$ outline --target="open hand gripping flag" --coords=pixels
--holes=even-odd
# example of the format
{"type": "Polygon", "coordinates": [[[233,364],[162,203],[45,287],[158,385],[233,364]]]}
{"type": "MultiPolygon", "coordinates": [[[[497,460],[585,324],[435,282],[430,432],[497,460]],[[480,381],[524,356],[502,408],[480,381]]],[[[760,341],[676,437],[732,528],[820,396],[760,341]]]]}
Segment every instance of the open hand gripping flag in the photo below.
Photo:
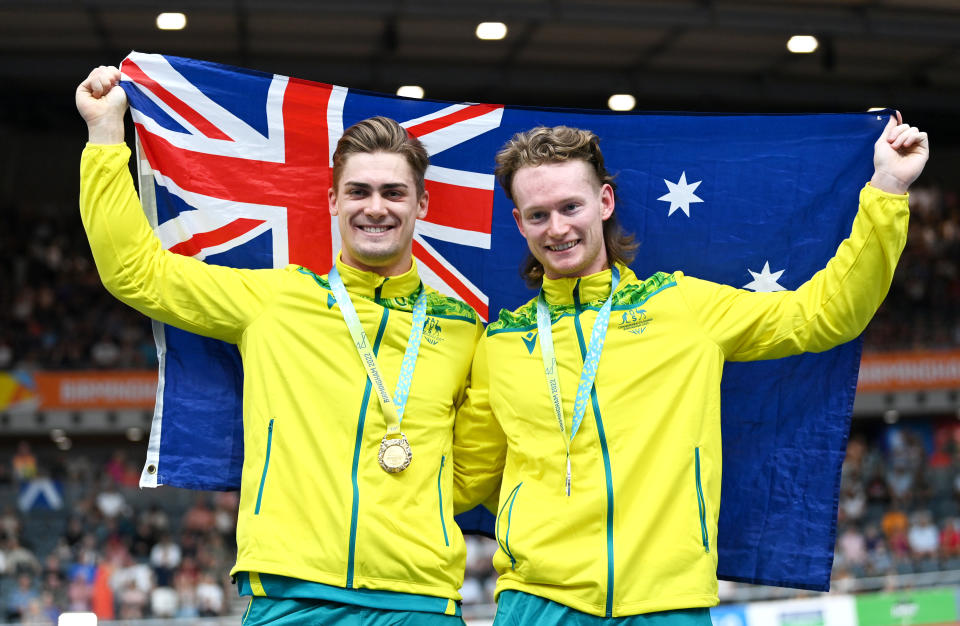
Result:
{"type": "MultiPolygon", "coordinates": [[[[642,245],[633,268],[641,278],[657,271],[681,270],[694,276],[757,291],[796,288],[825,265],[849,230],[857,208],[858,191],[872,174],[872,147],[887,118],[874,113],[799,115],[624,114],[411,100],[175,57],[133,53],[120,66],[137,130],[141,197],[154,229],[166,249],[213,263],[255,268],[300,264],[322,275],[330,269],[340,244],[327,207],[332,152],[345,127],[373,115],[391,116],[424,142],[432,161],[426,175],[431,201],[428,217],[417,224],[413,248],[425,282],[468,303],[485,319],[530,300],[517,270],[527,249],[511,218],[512,205],[493,181],[494,154],[514,133],[534,126],[563,124],[591,129],[600,135],[609,170],[617,173],[619,217],[642,245]]],[[[860,357],[859,339],[825,353],[764,362],[726,364],[723,382],[723,481],[718,546],[721,579],[827,590],[833,556],[839,472],[844,455],[860,357]]],[[[241,364],[236,347],[155,323],[161,373],[142,486],[165,484],[198,489],[238,488],[242,459],[241,364]]],[[[480,516],[459,518],[465,527],[482,520],[480,516]]]]}

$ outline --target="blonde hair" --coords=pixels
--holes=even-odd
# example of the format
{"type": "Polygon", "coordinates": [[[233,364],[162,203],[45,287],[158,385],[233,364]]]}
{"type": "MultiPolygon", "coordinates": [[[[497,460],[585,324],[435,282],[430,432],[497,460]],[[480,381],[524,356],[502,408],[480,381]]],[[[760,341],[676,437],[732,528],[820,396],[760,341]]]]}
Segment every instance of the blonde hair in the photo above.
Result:
{"type": "Polygon", "coordinates": [[[417,190],[417,196],[422,197],[424,190],[424,176],[429,163],[428,155],[420,140],[409,134],[399,123],[387,117],[377,116],[360,121],[348,128],[338,142],[333,157],[333,185],[336,190],[348,157],[353,154],[382,152],[398,154],[404,157],[412,170],[417,190]]]}
{"type": "MultiPolygon", "coordinates": [[[[534,167],[544,164],[579,160],[588,164],[592,169],[600,185],[608,184],[616,193],[616,184],[613,177],[605,167],[603,154],[599,146],[599,138],[592,131],[564,126],[547,127],[540,126],[514,135],[496,155],[495,175],[510,200],[514,201],[512,185],[517,171],[524,167],[534,167]]],[[[627,265],[633,260],[637,245],[633,236],[622,229],[614,212],[603,224],[604,243],[609,264],[619,263],[627,265]]],[[[544,274],[543,265],[530,253],[521,268],[521,273],[528,286],[535,288],[540,285],[544,274]]]]}

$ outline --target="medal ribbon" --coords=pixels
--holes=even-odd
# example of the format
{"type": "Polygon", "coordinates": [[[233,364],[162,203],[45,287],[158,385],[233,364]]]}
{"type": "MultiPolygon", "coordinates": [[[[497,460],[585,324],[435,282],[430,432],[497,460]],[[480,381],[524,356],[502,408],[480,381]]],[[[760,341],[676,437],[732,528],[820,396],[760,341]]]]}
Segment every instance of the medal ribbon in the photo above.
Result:
{"type": "Polygon", "coordinates": [[[392,399],[380,372],[376,358],[337,268],[334,266],[328,274],[329,283],[332,291],[368,376],[380,402],[386,422],[388,439],[400,434],[400,427],[421,342],[426,316],[426,289],[421,286],[420,293],[413,307],[412,325],[404,355],[396,388],[392,399]]]}
{"type": "Polygon", "coordinates": [[[566,433],[557,363],[552,338],[552,324],[549,310],[542,288],[537,299],[537,324],[544,370],[553,408],[566,449],[566,474],[565,489],[568,497],[571,491],[571,475],[570,448],[584,416],[588,397],[593,386],[609,322],[612,306],[612,296],[618,285],[620,277],[619,271],[614,265],[611,269],[611,284],[610,293],[601,308],[593,324],[589,345],[582,368],[575,401],[570,436],[566,438],[566,433]]]}

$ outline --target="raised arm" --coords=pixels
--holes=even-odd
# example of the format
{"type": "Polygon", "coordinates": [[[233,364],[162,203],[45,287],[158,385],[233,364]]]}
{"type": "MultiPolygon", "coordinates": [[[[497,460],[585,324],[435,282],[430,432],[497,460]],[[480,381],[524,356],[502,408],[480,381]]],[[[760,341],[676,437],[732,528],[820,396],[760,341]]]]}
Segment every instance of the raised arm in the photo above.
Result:
{"type": "Polygon", "coordinates": [[[192,332],[236,343],[249,322],[256,318],[272,295],[275,281],[268,281],[263,270],[241,270],[213,265],[165,251],[149,225],[138,200],[128,166],[130,150],[124,143],[123,119],[127,106],[126,94],[119,86],[120,72],[114,67],[98,67],[77,87],[76,106],[88,127],[89,140],[81,160],[80,209],[94,259],[104,285],[114,296],[150,317],[192,332]]]}
{"type": "Polygon", "coordinates": [[[726,359],[738,361],[778,358],[807,351],[820,352],[855,338],[861,333],[886,296],[898,260],[906,241],[909,214],[906,190],[921,172],[929,154],[927,134],[901,122],[898,114],[889,121],[875,145],[875,172],[871,181],[861,192],[859,209],[849,237],[843,241],[827,266],[794,291],[756,293],[686,277],[678,282],[692,314],[709,337],[719,345],[726,359]]]}

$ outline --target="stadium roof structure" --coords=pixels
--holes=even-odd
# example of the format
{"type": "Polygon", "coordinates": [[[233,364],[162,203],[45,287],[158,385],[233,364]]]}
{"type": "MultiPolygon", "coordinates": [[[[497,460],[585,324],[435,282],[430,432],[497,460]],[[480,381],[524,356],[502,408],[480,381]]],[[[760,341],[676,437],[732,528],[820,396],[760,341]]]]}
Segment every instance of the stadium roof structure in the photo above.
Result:
{"type": "Polygon", "coordinates": [[[132,50],[187,56],[359,89],[393,93],[402,85],[420,85],[429,99],[523,105],[605,109],[612,93],[633,94],[637,111],[797,112],[860,111],[872,107],[898,107],[909,122],[931,133],[935,153],[924,174],[925,179],[954,181],[960,154],[960,0],[183,0],[169,5],[163,0],[3,0],[0,4],[0,80],[6,89],[0,101],[0,135],[7,145],[42,155],[0,155],[0,206],[74,203],[75,192],[75,160],[84,132],[72,102],[75,86],[97,64],[117,64],[132,50]],[[816,35],[820,46],[811,54],[790,54],[785,43],[795,34],[816,35]],[[502,21],[508,29],[504,39],[484,42],[474,35],[478,22],[502,21]],[[184,30],[160,31],[155,18],[162,11],[183,11],[188,19],[184,30]],[[38,158],[47,164],[43,172],[29,164],[38,158]]]}
{"type": "Polygon", "coordinates": [[[960,109],[960,0],[360,0],[182,0],[169,6],[158,0],[29,0],[0,2],[0,76],[30,90],[48,90],[51,84],[75,84],[93,65],[117,63],[131,50],[189,56],[347,86],[393,93],[400,84],[421,84],[429,98],[503,103],[604,108],[610,93],[632,93],[640,109],[757,110],[858,110],[875,105],[950,115],[960,109]],[[188,16],[185,30],[158,31],[154,20],[160,11],[182,11],[188,16]],[[509,27],[505,39],[480,41],[473,32],[480,21],[501,21],[509,27]],[[794,34],[816,35],[821,45],[812,54],[791,54],[785,44],[794,34]]]}

